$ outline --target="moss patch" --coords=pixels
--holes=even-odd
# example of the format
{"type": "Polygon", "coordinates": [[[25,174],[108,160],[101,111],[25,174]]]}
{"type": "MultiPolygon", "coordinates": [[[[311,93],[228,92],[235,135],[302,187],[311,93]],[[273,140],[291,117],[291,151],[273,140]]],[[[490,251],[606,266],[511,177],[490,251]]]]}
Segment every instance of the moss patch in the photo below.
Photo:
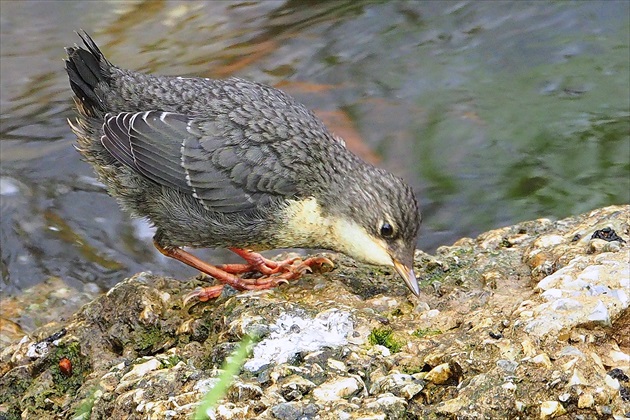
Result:
{"type": "Polygon", "coordinates": [[[134,348],[140,355],[144,355],[153,354],[161,345],[165,340],[165,339],[161,330],[158,326],[150,326],[145,329],[138,331],[137,332],[134,338],[134,348]]]}
{"type": "Polygon", "coordinates": [[[442,331],[438,329],[426,328],[420,328],[415,330],[412,334],[414,336],[419,338],[423,338],[429,336],[438,335],[442,334],[442,331]]]}
{"type": "Polygon", "coordinates": [[[396,353],[400,351],[405,343],[403,341],[395,339],[392,329],[374,329],[370,334],[368,338],[369,342],[374,345],[380,345],[384,346],[389,349],[392,353],[396,353]]]}
{"type": "Polygon", "coordinates": [[[54,385],[58,394],[74,393],[83,384],[85,377],[90,373],[91,369],[88,359],[81,353],[80,343],[75,341],[63,344],[55,348],[48,357],[49,362],[54,385]],[[62,371],[59,362],[66,357],[70,361],[72,368],[70,373],[62,371]]]}

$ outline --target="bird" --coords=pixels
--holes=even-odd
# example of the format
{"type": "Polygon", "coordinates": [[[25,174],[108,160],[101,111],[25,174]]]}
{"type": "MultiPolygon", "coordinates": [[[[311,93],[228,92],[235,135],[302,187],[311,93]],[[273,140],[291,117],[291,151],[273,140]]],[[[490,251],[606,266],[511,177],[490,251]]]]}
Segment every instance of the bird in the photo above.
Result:
{"type": "Polygon", "coordinates": [[[412,293],[418,297],[420,289],[412,266],[421,218],[418,202],[410,186],[392,173],[367,163],[347,149],[343,140],[328,130],[320,119],[289,95],[270,86],[234,77],[223,79],[151,75],[121,68],[109,62],[87,31],[76,31],[83,44],[66,47],[65,67],[74,96],[77,118],[68,122],[77,139],[75,147],[94,168],[99,179],[123,209],[133,216],[147,219],[155,228],[154,245],[162,254],[180,261],[214,278],[218,284],[197,289],[186,298],[206,301],[220,296],[226,283],[239,291],[268,289],[298,278],[315,267],[334,264],[325,257],[295,258],[275,262],[260,255],[259,251],[282,248],[325,249],[342,253],[360,262],[394,268],[412,293]],[[243,258],[243,264],[211,265],[183,248],[227,248],[243,258]]]}

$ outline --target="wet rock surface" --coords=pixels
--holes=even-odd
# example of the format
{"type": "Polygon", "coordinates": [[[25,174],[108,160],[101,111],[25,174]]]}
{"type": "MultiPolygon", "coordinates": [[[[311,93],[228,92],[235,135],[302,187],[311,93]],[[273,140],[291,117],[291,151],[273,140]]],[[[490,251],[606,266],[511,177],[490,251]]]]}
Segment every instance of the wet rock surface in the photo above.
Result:
{"type": "MultiPolygon", "coordinates": [[[[362,265],[338,255],[333,272],[305,276],[302,280],[266,292],[226,293],[216,300],[184,309],[181,297],[204,282],[196,279],[183,281],[141,273],[125,280],[66,317],[59,293],[50,293],[53,305],[37,304],[47,308],[37,329],[20,339],[19,328],[8,328],[0,358],[0,418],[130,418],[189,419],[204,394],[217,383],[221,366],[247,333],[260,337],[242,369],[211,414],[212,418],[307,419],[509,418],[574,419],[625,418],[630,415],[630,287],[629,268],[630,206],[612,206],[560,221],[542,219],[500,229],[438,249],[434,256],[417,251],[415,265],[423,289],[420,299],[410,295],[394,273],[362,265]]],[[[63,295],[70,302],[81,302],[88,295],[71,291],[63,295]]],[[[20,307],[14,303],[10,321],[19,326],[20,307]]],[[[47,294],[34,292],[40,299],[47,294]]]]}

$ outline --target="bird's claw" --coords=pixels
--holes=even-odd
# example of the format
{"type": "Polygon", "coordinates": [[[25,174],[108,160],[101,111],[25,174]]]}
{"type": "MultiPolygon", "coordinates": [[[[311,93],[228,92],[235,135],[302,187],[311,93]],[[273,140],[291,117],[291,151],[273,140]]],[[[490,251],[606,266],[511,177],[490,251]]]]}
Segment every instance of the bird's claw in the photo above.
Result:
{"type": "Polygon", "coordinates": [[[205,287],[198,287],[194,290],[186,295],[183,299],[183,307],[188,307],[192,301],[205,302],[209,300],[214,299],[220,296],[222,292],[224,285],[216,285],[205,287]]]}
{"type": "Polygon", "coordinates": [[[330,259],[323,257],[312,257],[302,262],[297,268],[301,273],[307,272],[310,273],[316,272],[321,273],[331,271],[334,267],[334,263],[330,259]]]}
{"type": "Polygon", "coordinates": [[[282,284],[289,284],[289,280],[282,278],[280,279],[276,282],[274,286],[278,286],[282,284]]]}

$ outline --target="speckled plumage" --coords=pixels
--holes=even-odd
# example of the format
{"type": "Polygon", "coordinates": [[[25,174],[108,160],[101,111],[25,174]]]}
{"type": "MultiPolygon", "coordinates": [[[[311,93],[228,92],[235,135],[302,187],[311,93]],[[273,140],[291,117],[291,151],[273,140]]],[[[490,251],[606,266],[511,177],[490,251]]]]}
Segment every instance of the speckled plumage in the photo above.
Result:
{"type": "Polygon", "coordinates": [[[230,247],[256,250],[289,247],[324,248],[346,252],[348,247],[337,246],[334,231],[324,222],[317,233],[306,229],[298,235],[286,230],[295,211],[289,207],[314,197],[323,221],[345,219],[355,222],[379,239],[383,222],[391,223],[395,232],[391,238],[383,238],[396,257],[410,264],[420,221],[418,207],[411,189],[399,178],[364,162],[347,150],[342,140],[331,134],[320,120],[302,105],[281,91],[264,85],[236,78],[221,80],[146,75],[114,66],[103,55],[88,35],[82,33],[86,48],[68,47],[66,67],[77,105],[79,118],[73,128],[78,138],[78,150],[95,168],[101,180],[124,208],[137,216],[146,217],[157,227],[156,242],[165,247],[230,247]]]}

